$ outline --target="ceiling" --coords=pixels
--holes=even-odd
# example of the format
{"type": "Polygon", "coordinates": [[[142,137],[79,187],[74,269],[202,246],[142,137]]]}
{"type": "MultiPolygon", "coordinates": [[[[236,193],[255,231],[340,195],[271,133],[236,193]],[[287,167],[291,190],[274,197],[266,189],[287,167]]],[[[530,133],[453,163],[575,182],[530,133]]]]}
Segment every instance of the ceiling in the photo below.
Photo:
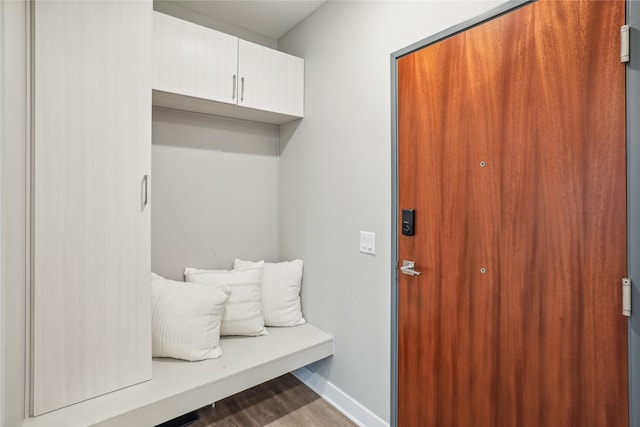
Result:
{"type": "Polygon", "coordinates": [[[190,10],[242,28],[272,39],[277,40],[297,24],[322,5],[326,1],[308,0],[284,0],[279,1],[265,0],[237,0],[233,1],[223,0],[181,0],[173,2],[190,10]]]}

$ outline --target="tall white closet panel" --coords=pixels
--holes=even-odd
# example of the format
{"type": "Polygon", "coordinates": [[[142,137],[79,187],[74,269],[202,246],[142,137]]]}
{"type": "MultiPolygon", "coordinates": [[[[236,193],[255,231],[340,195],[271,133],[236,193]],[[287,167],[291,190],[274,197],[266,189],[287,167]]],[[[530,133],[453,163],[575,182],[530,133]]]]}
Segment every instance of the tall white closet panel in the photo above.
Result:
{"type": "Polygon", "coordinates": [[[150,256],[150,208],[142,205],[143,177],[150,174],[151,122],[151,88],[150,79],[152,19],[152,3],[144,1],[35,1],[33,8],[34,49],[33,130],[33,214],[32,371],[32,413],[37,415],[149,379],[151,375],[150,295],[149,290],[150,256]]]}

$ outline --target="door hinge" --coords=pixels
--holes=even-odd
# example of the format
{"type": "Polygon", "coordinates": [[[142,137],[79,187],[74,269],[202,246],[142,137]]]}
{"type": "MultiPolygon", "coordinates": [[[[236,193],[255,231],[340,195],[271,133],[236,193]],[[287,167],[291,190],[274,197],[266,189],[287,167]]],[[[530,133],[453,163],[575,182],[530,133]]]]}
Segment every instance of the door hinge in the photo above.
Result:
{"type": "Polygon", "coordinates": [[[620,30],[621,38],[620,62],[624,64],[628,63],[630,60],[630,30],[629,25],[623,25],[620,30]]]}
{"type": "Polygon", "coordinates": [[[622,279],[622,314],[627,317],[631,316],[631,293],[632,289],[631,284],[632,282],[630,278],[626,277],[622,279]]]}

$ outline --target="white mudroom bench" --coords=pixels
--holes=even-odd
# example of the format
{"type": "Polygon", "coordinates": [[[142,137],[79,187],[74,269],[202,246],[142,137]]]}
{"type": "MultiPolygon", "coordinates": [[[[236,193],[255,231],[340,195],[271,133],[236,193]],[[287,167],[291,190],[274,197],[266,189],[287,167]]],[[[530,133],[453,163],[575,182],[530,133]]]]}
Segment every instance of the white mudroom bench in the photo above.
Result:
{"type": "Polygon", "coordinates": [[[35,417],[25,419],[23,426],[152,426],[179,416],[329,356],[333,355],[333,337],[310,324],[287,328],[268,328],[268,335],[256,337],[222,337],[220,343],[224,353],[220,358],[194,362],[160,358],[153,359],[151,380],[35,417]]]}

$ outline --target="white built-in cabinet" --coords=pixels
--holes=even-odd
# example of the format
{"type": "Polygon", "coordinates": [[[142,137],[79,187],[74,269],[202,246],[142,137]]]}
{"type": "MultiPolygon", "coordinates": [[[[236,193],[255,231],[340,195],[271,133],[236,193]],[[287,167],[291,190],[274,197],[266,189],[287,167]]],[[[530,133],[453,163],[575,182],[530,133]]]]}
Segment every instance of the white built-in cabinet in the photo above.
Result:
{"type": "Polygon", "coordinates": [[[304,60],[300,58],[170,16],[154,11],[153,36],[153,90],[153,104],[157,106],[271,123],[280,124],[302,117],[304,110],[304,60]]]}
{"type": "Polygon", "coordinates": [[[158,12],[153,12],[153,53],[154,61],[152,85],[154,89],[159,89],[166,92],[234,104],[236,103],[237,68],[238,64],[238,38],[158,12]]]}
{"type": "Polygon", "coordinates": [[[150,209],[145,204],[145,193],[150,171],[151,130],[151,66],[152,5],[150,1],[115,1],[36,1],[32,3],[33,30],[32,47],[33,102],[32,191],[31,413],[37,415],[141,382],[151,378],[150,286],[150,209]]]}
{"type": "Polygon", "coordinates": [[[255,109],[274,112],[299,117],[303,117],[304,69],[304,60],[282,52],[240,39],[238,43],[238,74],[240,78],[238,105],[255,109]]]}
{"type": "Polygon", "coordinates": [[[30,384],[31,416],[37,416],[151,379],[150,258],[150,207],[146,196],[150,190],[152,87],[154,105],[280,124],[303,116],[304,60],[152,11],[152,1],[69,1],[37,0],[32,3],[32,65],[31,227],[30,384]]]}

